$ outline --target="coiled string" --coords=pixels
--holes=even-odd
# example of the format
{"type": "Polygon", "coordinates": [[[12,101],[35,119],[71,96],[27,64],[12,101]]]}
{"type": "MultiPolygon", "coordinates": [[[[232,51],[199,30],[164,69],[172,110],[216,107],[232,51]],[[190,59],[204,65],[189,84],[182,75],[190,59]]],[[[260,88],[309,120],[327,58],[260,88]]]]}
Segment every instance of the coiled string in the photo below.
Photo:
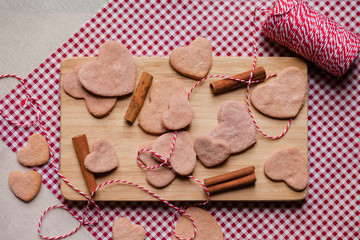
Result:
{"type": "Polygon", "coordinates": [[[338,24],[329,18],[312,9],[305,1],[297,0],[278,0],[275,6],[267,17],[262,26],[263,32],[269,37],[310,61],[314,62],[319,67],[336,76],[341,76],[347,71],[354,60],[357,57],[360,50],[360,36],[351,32],[346,28],[338,24]]]}

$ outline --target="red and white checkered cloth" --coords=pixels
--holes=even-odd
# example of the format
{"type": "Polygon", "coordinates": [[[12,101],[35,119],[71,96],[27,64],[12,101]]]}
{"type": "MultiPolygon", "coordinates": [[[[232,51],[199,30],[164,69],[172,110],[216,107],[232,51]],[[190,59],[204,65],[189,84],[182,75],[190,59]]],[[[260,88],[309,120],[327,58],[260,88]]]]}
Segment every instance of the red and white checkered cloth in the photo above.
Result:
{"type": "MultiPolygon", "coordinates": [[[[309,63],[309,97],[308,101],[309,171],[310,177],[308,197],[302,202],[262,202],[258,203],[212,202],[205,208],[212,214],[223,230],[225,239],[360,239],[360,156],[359,152],[360,116],[360,61],[356,60],[350,72],[342,77],[336,78],[309,63]]],[[[253,0],[225,1],[177,1],[115,0],[109,2],[101,9],[66,42],[26,77],[27,85],[33,97],[39,100],[45,111],[46,126],[55,153],[55,161],[59,164],[60,134],[60,64],[62,59],[72,56],[94,56],[103,42],[110,39],[119,41],[126,45],[135,56],[167,56],[174,47],[188,44],[197,37],[202,36],[212,40],[215,56],[253,56],[251,32],[252,12],[255,6],[262,6],[260,1],[253,0]]],[[[158,202],[100,202],[103,217],[99,225],[86,227],[97,239],[111,239],[111,224],[119,216],[129,217],[132,221],[145,227],[148,239],[170,239],[172,234],[170,226],[173,210],[158,202]]],[[[308,0],[309,4],[316,10],[340,23],[354,32],[360,33],[360,1],[322,1],[308,0]]],[[[0,118],[1,138],[15,153],[22,147],[33,132],[40,131],[39,127],[23,128],[10,125],[5,119],[0,118]]],[[[13,116],[17,120],[29,121],[34,115],[30,110],[20,107],[20,103],[26,96],[20,85],[0,102],[5,115],[13,116]]],[[[295,56],[289,50],[260,34],[258,45],[259,56],[295,56]]],[[[64,202],[59,187],[59,179],[49,165],[37,169],[43,178],[43,182],[57,198],[64,202]]],[[[81,213],[85,208],[85,203],[69,202],[70,207],[81,213]]]]}

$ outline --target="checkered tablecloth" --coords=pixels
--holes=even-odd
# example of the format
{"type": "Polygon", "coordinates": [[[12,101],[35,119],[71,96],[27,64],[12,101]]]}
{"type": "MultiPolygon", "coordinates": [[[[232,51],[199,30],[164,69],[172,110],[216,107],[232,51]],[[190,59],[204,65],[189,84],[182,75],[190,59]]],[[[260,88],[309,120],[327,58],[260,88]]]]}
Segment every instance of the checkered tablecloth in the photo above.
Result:
{"type": "MultiPolygon", "coordinates": [[[[221,226],[225,239],[360,239],[360,157],[359,153],[360,113],[360,63],[357,59],[349,73],[342,77],[336,78],[309,63],[308,121],[309,159],[309,170],[310,178],[308,195],[303,202],[266,202],[254,203],[220,202],[211,203],[205,207],[221,226]]],[[[101,44],[110,39],[122,42],[136,56],[167,56],[174,47],[188,44],[197,37],[202,36],[211,40],[214,48],[214,56],[253,56],[251,32],[252,12],[255,6],[270,6],[268,1],[245,0],[233,1],[191,1],[159,0],[155,1],[131,0],[115,1],[109,2],[100,10],[67,41],[52,54],[32,72],[26,78],[27,85],[34,98],[38,99],[44,110],[43,116],[55,155],[55,162],[59,164],[60,138],[60,63],[62,59],[72,56],[95,56],[101,44]]],[[[159,202],[108,202],[100,203],[102,219],[98,225],[86,227],[97,239],[112,239],[111,224],[119,216],[129,217],[132,221],[145,227],[148,239],[170,239],[172,234],[170,226],[173,210],[159,202]]],[[[354,32],[360,33],[360,1],[322,1],[308,0],[309,4],[316,10],[340,23],[354,32]]],[[[34,119],[34,114],[29,109],[21,107],[20,103],[26,96],[20,84],[0,102],[3,113],[19,121],[28,121],[34,119]]],[[[31,134],[41,129],[37,126],[28,128],[17,127],[0,118],[1,138],[15,153],[23,146],[31,134]]],[[[295,56],[289,50],[261,34],[258,42],[259,56],[295,56]]],[[[59,187],[59,179],[49,164],[36,170],[43,175],[43,182],[57,198],[64,202],[59,187]]],[[[84,203],[68,202],[67,204],[80,214],[86,209],[84,203]]]]}

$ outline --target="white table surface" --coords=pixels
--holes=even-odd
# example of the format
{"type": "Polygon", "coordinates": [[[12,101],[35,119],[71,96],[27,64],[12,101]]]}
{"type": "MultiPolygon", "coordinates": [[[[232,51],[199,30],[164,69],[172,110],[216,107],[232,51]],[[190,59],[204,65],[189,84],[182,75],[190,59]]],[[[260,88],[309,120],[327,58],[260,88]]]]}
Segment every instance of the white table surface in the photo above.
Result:
{"type": "MultiPolygon", "coordinates": [[[[10,73],[24,78],[75,32],[107,1],[105,0],[0,0],[0,75],[10,73]]],[[[60,203],[46,187],[42,186],[38,195],[31,203],[26,203],[17,198],[11,191],[8,185],[8,176],[10,172],[16,170],[24,172],[30,170],[18,164],[16,155],[0,139],[0,158],[1,162],[0,173],[0,204],[1,209],[0,228],[0,239],[40,239],[37,233],[37,226],[40,216],[47,207],[60,203]]],[[[42,227],[43,235],[57,236],[71,231],[79,223],[64,210],[55,209],[47,214],[42,227]]],[[[0,79],[0,98],[2,98],[14,88],[19,82],[14,79],[0,79]]],[[[83,239],[95,239],[85,228],[81,228],[78,232],[67,238],[72,240],[83,239]]]]}

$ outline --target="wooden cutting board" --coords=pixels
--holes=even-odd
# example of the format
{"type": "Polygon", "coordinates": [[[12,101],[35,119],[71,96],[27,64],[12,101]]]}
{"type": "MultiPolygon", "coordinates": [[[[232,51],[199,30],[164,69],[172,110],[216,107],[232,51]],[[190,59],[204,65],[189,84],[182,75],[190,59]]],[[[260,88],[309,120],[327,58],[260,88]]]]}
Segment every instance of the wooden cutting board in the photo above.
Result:
{"type": "MultiPolygon", "coordinates": [[[[86,193],[87,191],[72,143],[72,137],[86,133],[91,150],[96,137],[106,137],[114,146],[120,159],[119,167],[109,174],[97,178],[97,185],[110,180],[121,179],[136,183],[154,192],[169,201],[202,201],[206,199],[205,192],[199,184],[187,178],[176,178],[170,185],[163,189],[157,189],[150,186],[145,179],[145,171],[137,165],[136,158],[137,151],[141,144],[155,140],[157,136],[148,135],[139,128],[137,121],[130,127],[123,118],[131,98],[130,96],[119,98],[113,111],[107,116],[103,118],[95,118],[87,112],[84,100],[71,98],[61,87],[61,173],[74,185],[86,193]]],[[[255,186],[215,195],[210,200],[215,201],[283,201],[300,200],[306,197],[307,189],[300,192],[293,191],[283,182],[273,182],[266,177],[263,172],[263,164],[267,157],[276,150],[291,146],[297,146],[307,160],[308,152],[307,115],[307,99],[299,114],[293,121],[288,133],[282,138],[278,140],[270,140],[257,133],[257,142],[254,146],[242,153],[233,155],[221,166],[212,168],[205,168],[198,160],[193,175],[201,180],[205,178],[221,174],[249,166],[254,164],[257,180],[255,186]]],[[[194,113],[194,118],[188,130],[193,138],[198,135],[207,133],[217,125],[217,112],[222,103],[228,100],[236,100],[245,104],[245,88],[239,89],[232,92],[216,96],[212,94],[208,84],[216,78],[211,78],[197,87],[191,95],[190,100],[194,113]]],[[[197,81],[181,76],[172,69],[166,57],[136,57],[135,61],[137,65],[137,82],[142,72],[146,71],[154,76],[153,84],[160,79],[165,78],[176,79],[182,84],[187,92],[197,81]]],[[[96,193],[95,200],[108,201],[158,201],[143,191],[132,186],[117,183],[103,187],[96,193]]],[[[231,76],[249,70],[254,62],[252,57],[214,57],[212,67],[209,75],[217,74],[231,76]]],[[[257,66],[264,66],[268,75],[276,73],[289,66],[297,66],[307,75],[307,65],[302,59],[286,57],[264,57],[258,59],[257,66]]],[[[288,121],[269,118],[261,114],[252,108],[253,114],[261,129],[265,132],[273,136],[279,135],[285,128],[288,121]]],[[[79,57],[64,59],[61,66],[61,79],[75,65],[94,59],[92,58],[79,57]]],[[[61,190],[64,197],[69,200],[86,200],[65,183],[61,180],[61,190]]],[[[149,103],[147,97],[145,104],[149,103]]]]}

